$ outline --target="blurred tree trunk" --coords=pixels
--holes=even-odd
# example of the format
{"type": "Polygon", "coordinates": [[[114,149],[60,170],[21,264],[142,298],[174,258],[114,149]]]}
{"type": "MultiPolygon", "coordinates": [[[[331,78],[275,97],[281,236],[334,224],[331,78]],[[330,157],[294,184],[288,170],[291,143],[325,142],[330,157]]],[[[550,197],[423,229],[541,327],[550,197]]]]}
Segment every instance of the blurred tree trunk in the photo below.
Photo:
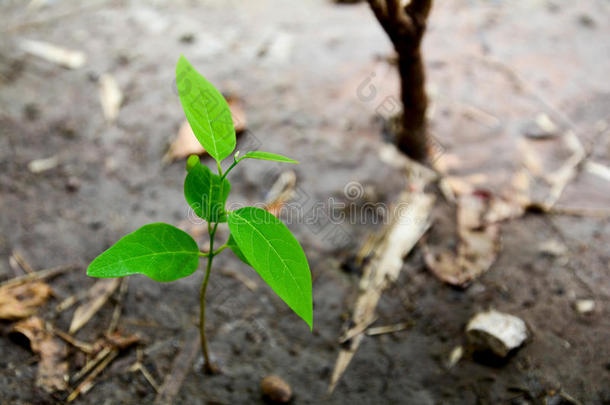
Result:
{"type": "Polygon", "coordinates": [[[396,142],[400,150],[409,156],[423,162],[427,156],[427,144],[426,121],[427,98],[425,92],[425,75],[421,50],[421,43],[426,27],[426,23],[432,4],[432,0],[412,0],[405,5],[399,0],[367,0],[370,6],[381,25],[391,40],[398,55],[398,65],[401,82],[401,98],[403,109],[400,127],[396,136],[396,142]]]}

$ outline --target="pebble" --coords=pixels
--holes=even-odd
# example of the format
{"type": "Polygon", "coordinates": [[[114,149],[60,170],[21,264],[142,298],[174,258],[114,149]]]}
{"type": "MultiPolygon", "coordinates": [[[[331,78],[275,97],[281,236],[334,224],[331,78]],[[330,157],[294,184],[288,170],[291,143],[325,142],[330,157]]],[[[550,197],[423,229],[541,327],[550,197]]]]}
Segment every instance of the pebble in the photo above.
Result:
{"type": "Polygon", "coordinates": [[[515,316],[493,310],[478,313],[469,321],[466,330],[469,340],[477,347],[490,350],[499,357],[506,357],[510,351],[517,348],[522,345],[527,338],[528,334],[525,322],[521,319],[515,316]]]}
{"type": "Polygon", "coordinates": [[[588,299],[584,299],[580,300],[575,301],[575,308],[579,313],[584,314],[591,313],[595,308],[595,301],[588,299]]]}
{"type": "Polygon", "coordinates": [[[271,375],[264,378],[261,383],[261,388],[263,396],[267,399],[274,403],[288,403],[292,398],[292,390],[289,384],[282,379],[278,376],[274,375],[271,375]]]}

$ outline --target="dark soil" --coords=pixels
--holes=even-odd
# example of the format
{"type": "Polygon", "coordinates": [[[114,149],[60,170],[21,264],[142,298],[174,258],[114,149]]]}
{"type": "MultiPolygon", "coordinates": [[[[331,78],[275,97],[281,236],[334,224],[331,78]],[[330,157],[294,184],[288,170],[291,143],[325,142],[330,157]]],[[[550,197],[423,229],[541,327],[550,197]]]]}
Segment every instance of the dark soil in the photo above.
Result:
{"type": "MultiPolygon", "coordinates": [[[[165,221],[201,236],[201,226],[189,221],[182,193],[184,161],[163,165],[162,157],[184,118],[173,84],[175,63],[181,53],[223,91],[235,93],[244,101],[249,131],[237,143],[241,150],[253,145],[295,158],[299,200],[306,213],[318,202],[347,201],[343,188],[352,180],[363,184],[371,200],[390,204],[405,187],[403,172],[379,158],[384,145],[380,119],[399,92],[394,66],[387,60],[393,49],[366,4],[340,5],[321,0],[287,2],[279,0],[172,2],[162,1],[51,2],[35,10],[19,0],[0,4],[0,279],[15,277],[8,259],[18,249],[37,270],[76,262],[78,269],[50,280],[55,296],[39,314],[67,331],[73,309],[54,316],[54,306],[61,300],[93,285],[96,280],[84,276],[87,263],[121,236],[149,222],[165,221]],[[69,71],[19,51],[18,41],[23,38],[40,40],[87,53],[85,67],[69,71]],[[115,124],[105,123],[99,101],[97,77],[105,72],[114,75],[126,97],[115,124]],[[59,166],[36,175],[28,170],[29,161],[57,155],[59,166]]],[[[325,216],[314,225],[294,219],[290,225],[308,255],[314,280],[314,333],[250,270],[230,254],[220,256],[210,284],[208,330],[212,352],[223,374],[206,376],[197,358],[174,403],[184,404],[261,404],[260,380],[268,374],[278,374],[292,386],[296,404],[520,404],[551,403],[553,392],[564,392],[586,404],[610,404],[610,319],[607,315],[610,293],[610,223],[607,217],[530,214],[502,224],[502,250],[492,269],[463,291],[443,284],[426,271],[418,248],[407,258],[399,281],[381,297],[376,326],[411,321],[411,329],[365,339],[332,396],[326,393],[339,348],[337,341],[358,292],[359,269],[341,264],[380,226],[371,222],[331,224],[325,216]],[[528,343],[503,362],[470,352],[452,369],[445,366],[453,348],[465,343],[464,326],[474,314],[490,307],[524,318],[533,334],[528,343]],[[542,254],[537,247],[552,238],[565,243],[568,252],[559,258],[542,254]],[[257,281],[256,292],[219,270],[230,269],[257,281]],[[573,309],[576,299],[594,299],[596,310],[584,316],[573,309]]],[[[424,43],[432,133],[440,146],[439,161],[452,162],[451,175],[487,174],[485,186],[500,194],[520,163],[522,128],[542,111],[575,132],[595,162],[610,166],[609,107],[610,5],[604,1],[458,1],[436,3],[424,43]]],[[[130,277],[119,329],[145,337],[143,363],[158,382],[162,382],[181,348],[197,328],[198,294],[202,273],[163,285],[142,276],[130,277]]],[[[66,395],[50,396],[35,386],[37,357],[8,337],[9,323],[0,324],[0,404],[60,403],[66,395]]],[[[97,378],[94,388],[73,403],[152,403],[157,395],[141,374],[126,371],[136,358],[136,349],[125,351],[97,378]]],[[[232,171],[232,202],[264,201],[268,188],[287,167],[255,161],[232,171]]],[[[583,169],[568,186],[557,206],[567,209],[607,210],[610,205],[610,184],[583,169]]],[[[100,337],[113,312],[112,300],[75,336],[90,343],[100,337]]],[[[442,200],[435,214],[441,222],[453,213],[442,200]]],[[[71,354],[71,372],[77,371],[76,353],[71,354]]]]}

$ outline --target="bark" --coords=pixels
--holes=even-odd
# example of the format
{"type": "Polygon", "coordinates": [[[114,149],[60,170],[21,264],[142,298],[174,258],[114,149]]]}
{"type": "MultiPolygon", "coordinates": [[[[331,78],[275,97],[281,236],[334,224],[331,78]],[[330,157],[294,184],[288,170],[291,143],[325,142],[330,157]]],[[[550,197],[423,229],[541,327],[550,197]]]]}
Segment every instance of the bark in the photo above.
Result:
{"type": "Polygon", "coordinates": [[[400,129],[396,135],[396,142],[400,150],[407,155],[417,160],[422,161],[426,160],[428,151],[426,121],[427,98],[425,92],[425,74],[421,49],[421,43],[426,27],[426,23],[432,4],[432,0],[412,0],[405,6],[398,0],[367,0],[376,17],[391,40],[398,55],[398,64],[401,81],[401,99],[403,106],[400,129]]]}

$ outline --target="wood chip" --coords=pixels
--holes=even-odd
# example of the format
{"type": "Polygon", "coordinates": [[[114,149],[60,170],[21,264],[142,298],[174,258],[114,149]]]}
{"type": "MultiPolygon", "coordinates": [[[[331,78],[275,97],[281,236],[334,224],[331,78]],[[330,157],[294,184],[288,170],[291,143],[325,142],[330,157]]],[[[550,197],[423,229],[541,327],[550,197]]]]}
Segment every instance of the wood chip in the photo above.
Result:
{"type": "Polygon", "coordinates": [[[53,169],[59,165],[59,160],[58,156],[52,156],[50,157],[33,160],[28,163],[28,170],[32,173],[36,174],[44,172],[53,169]]]}
{"type": "Polygon", "coordinates": [[[392,333],[404,330],[410,327],[412,323],[406,322],[395,324],[368,328],[365,333],[369,336],[381,335],[382,334],[392,333]]]}
{"type": "Polygon", "coordinates": [[[107,74],[102,74],[99,79],[99,94],[104,116],[107,122],[111,123],[115,121],[118,115],[123,99],[123,95],[119,86],[114,76],[107,74]]]}
{"type": "Polygon", "coordinates": [[[107,301],[120,284],[120,279],[116,278],[107,280],[98,280],[95,284],[89,291],[88,297],[85,302],[80,305],[76,310],[73,316],[68,333],[73,334],[83,327],[107,301]]]}
{"type": "Polygon", "coordinates": [[[85,54],[79,51],[72,50],[53,45],[45,42],[24,39],[20,41],[19,45],[22,50],[27,53],[63,67],[71,69],[77,69],[81,67],[85,64],[86,60],[85,54]]]}
{"type": "Polygon", "coordinates": [[[43,305],[52,293],[51,287],[46,283],[38,281],[34,281],[26,284],[16,285],[0,288],[0,319],[11,320],[15,320],[29,317],[37,311],[39,307],[43,305]]]}

